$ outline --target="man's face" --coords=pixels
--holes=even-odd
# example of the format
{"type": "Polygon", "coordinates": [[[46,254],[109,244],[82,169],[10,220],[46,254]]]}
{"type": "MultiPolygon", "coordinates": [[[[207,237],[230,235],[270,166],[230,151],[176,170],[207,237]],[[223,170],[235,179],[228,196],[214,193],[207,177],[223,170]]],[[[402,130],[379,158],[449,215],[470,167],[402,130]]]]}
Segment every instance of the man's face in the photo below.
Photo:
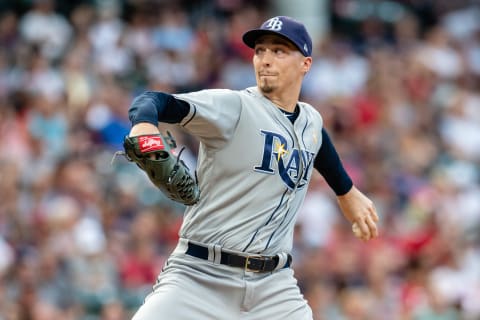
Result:
{"type": "Polygon", "coordinates": [[[311,58],[303,56],[297,48],[289,41],[281,37],[274,35],[266,35],[261,37],[256,41],[255,48],[255,53],[253,59],[253,64],[258,88],[265,94],[273,93],[282,90],[291,85],[301,83],[304,75],[308,70],[310,66],[311,58]]]}

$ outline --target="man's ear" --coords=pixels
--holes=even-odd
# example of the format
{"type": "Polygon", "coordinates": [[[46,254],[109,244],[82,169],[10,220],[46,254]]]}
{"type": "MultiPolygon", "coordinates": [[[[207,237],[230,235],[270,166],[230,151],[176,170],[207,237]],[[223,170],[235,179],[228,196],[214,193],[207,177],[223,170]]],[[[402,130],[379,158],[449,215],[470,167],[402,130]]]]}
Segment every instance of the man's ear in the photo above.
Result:
{"type": "Polygon", "coordinates": [[[310,57],[305,57],[302,62],[301,64],[302,70],[304,73],[305,74],[310,70],[312,62],[312,58],[310,57]]]}

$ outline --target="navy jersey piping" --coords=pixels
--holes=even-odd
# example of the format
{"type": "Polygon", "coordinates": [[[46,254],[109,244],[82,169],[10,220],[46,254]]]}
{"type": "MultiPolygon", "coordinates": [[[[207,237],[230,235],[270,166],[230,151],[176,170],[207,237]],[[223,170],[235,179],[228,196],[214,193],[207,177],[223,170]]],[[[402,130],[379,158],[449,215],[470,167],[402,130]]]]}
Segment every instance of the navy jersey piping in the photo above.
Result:
{"type": "Polygon", "coordinates": [[[192,114],[190,118],[183,124],[184,128],[195,116],[197,111],[195,104],[192,103],[191,105],[193,108],[194,109],[192,114]]]}
{"type": "Polygon", "coordinates": [[[264,249],[265,251],[269,246],[271,241],[277,230],[279,230],[288,215],[288,214],[290,211],[290,209],[288,209],[279,225],[278,226],[271,234],[264,249]]]}
{"type": "Polygon", "coordinates": [[[248,248],[253,242],[256,236],[260,230],[261,229],[266,226],[268,225],[275,215],[275,214],[281,206],[283,202],[285,196],[289,189],[287,188],[282,195],[282,196],[278,205],[274,210],[267,221],[255,231],[255,232],[247,245],[242,251],[245,252],[248,248]]]}

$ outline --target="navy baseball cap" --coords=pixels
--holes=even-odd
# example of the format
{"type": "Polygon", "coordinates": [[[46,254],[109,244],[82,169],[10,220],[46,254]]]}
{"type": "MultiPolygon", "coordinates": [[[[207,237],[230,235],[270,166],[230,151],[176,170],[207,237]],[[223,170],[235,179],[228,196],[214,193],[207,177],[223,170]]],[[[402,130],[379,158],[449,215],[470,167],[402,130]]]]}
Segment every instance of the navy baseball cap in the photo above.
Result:
{"type": "Polygon", "coordinates": [[[242,37],[243,41],[248,47],[253,48],[255,47],[255,43],[258,38],[264,35],[271,34],[278,35],[292,42],[305,57],[311,56],[312,52],[312,40],[305,27],[302,23],[290,17],[284,16],[277,16],[265,21],[260,28],[247,31],[242,37]]]}

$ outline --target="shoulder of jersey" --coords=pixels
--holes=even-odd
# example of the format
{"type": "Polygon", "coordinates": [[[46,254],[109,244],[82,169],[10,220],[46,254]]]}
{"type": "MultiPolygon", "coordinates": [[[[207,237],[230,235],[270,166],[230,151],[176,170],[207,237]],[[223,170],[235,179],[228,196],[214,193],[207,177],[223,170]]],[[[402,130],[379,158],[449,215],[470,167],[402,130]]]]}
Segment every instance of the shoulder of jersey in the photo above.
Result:
{"type": "Polygon", "coordinates": [[[320,112],[314,107],[308,103],[299,101],[298,103],[301,108],[309,111],[315,114],[320,114],[320,112]]]}

